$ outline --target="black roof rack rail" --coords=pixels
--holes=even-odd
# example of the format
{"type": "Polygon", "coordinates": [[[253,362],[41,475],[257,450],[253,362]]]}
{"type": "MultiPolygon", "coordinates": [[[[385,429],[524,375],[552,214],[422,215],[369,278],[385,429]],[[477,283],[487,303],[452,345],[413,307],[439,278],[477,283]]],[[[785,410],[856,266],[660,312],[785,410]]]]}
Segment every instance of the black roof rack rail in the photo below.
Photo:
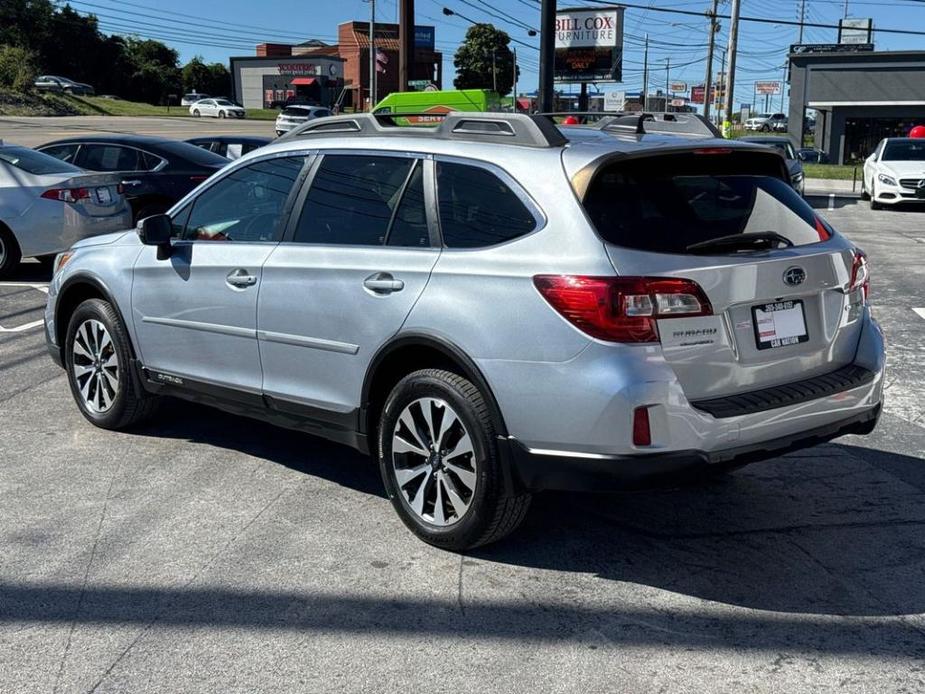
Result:
{"type": "Polygon", "coordinates": [[[569,141],[549,119],[535,115],[495,112],[450,112],[445,114],[437,113],[393,113],[373,114],[369,113],[347,114],[310,120],[282,136],[280,140],[299,138],[315,135],[326,135],[423,137],[474,142],[501,143],[533,147],[561,147],[569,141]],[[434,124],[407,125],[407,118],[425,118],[434,120],[434,124]]]}
{"type": "Polygon", "coordinates": [[[619,131],[646,134],[658,133],[721,138],[722,134],[712,123],[695,113],[667,112],[615,112],[593,111],[573,112],[566,111],[537,114],[551,119],[575,116],[581,124],[607,131],[619,131]]]}

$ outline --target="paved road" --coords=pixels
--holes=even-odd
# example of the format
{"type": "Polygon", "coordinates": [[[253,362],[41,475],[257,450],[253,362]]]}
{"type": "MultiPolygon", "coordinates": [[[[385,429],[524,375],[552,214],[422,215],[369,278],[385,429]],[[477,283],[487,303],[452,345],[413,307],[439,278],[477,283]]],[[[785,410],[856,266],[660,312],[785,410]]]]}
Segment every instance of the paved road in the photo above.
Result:
{"type": "MultiPolygon", "coordinates": [[[[64,376],[45,358],[40,328],[0,335],[0,692],[251,692],[255,691],[650,692],[920,692],[925,690],[925,418],[921,396],[925,381],[925,303],[925,212],[874,212],[852,201],[825,215],[868,250],[873,266],[872,297],[891,346],[886,412],[874,436],[844,439],[750,467],[722,480],[687,489],[605,496],[548,494],[538,498],[524,528],[506,542],[462,557],[426,547],[407,533],[383,497],[376,468],[363,457],[336,445],[192,405],[172,405],[155,424],[130,433],[106,433],[86,425],[71,402],[64,376]]],[[[0,325],[8,330],[34,322],[44,300],[36,265],[24,267],[17,284],[0,284],[0,325]]]]}
{"type": "Polygon", "coordinates": [[[121,117],[99,116],[74,116],[70,117],[0,117],[0,141],[34,147],[56,139],[90,134],[123,133],[160,136],[182,139],[205,135],[236,134],[274,136],[273,121],[255,120],[222,120],[214,118],[170,117],[121,117]]]}

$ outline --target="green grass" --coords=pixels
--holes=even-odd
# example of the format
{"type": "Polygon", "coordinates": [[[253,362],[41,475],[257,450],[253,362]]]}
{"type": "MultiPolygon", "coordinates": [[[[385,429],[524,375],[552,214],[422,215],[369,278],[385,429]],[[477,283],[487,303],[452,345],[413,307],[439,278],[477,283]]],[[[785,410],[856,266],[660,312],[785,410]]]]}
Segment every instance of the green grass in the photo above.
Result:
{"type": "Polygon", "coordinates": [[[246,115],[247,119],[258,120],[271,120],[275,121],[280,112],[274,109],[246,109],[246,115]]]}
{"type": "MultiPolygon", "coordinates": [[[[837,180],[846,180],[850,181],[854,179],[855,165],[849,165],[817,164],[804,163],[803,167],[806,178],[837,180]]],[[[860,168],[858,165],[858,179],[860,182],[860,168]]]]}

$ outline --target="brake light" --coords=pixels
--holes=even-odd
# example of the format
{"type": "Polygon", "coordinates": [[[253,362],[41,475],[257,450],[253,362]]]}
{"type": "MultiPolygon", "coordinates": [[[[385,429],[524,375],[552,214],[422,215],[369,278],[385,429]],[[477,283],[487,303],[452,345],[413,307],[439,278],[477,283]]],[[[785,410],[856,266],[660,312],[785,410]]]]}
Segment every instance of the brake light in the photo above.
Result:
{"type": "Polygon", "coordinates": [[[694,155],[713,155],[732,154],[732,148],[720,147],[713,147],[711,148],[701,148],[693,150],[694,155]]]}
{"type": "Polygon", "coordinates": [[[626,343],[659,342],[656,320],[675,317],[690,317],[712,315],[712,307],[700,286],[692,280],[666,277],[602,277],[559,275],[541,275],[533,277],[535,286],[550,305],[574,326],[591,336],[606,341],[626,343]]]}
{"type": "Polygon", "coordinates": [[[869,292],[869,284],[870,276],[869,265],[866,254],[859,249],[854,249],[854,253],[849,290],[853,291],[859,288],[863,289],[863,297],[866,302],[869,292]]]}
{"type": "Polygon", "coordinates": [[[648,406],[642,406],[634,408],[632,434],[634,446],[650,446],[652,442],[648,410],[648,406]]]}
{"type": "Polygon", "coordinates": [[[194,176],[190,176],[190,181],[195,182],[200,182],[204,181],[210,177],[207,175],[192,175],[194,176]]]}
{"type": "Polygon", "coordinates": [[[54,188],[44,191],[41,195],[42,198],[70,203],[76,202],[82,199],[88,199],[91,197],[90,190],[86,188],[54,188]]]}

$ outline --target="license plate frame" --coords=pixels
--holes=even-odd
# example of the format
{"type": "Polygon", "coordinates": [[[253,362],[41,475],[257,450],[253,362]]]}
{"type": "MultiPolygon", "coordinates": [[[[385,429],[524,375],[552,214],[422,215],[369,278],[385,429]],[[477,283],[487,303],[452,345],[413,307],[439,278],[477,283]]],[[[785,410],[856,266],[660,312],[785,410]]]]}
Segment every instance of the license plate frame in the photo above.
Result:
{"type": "Polygon", "coordinates": [[[757,349],[761,350],[776,349],[806,342],[810,339],[806,323],[804,302],[800,299],[790,299],[751,306],[754,336],[757,349]],[[799,322],[802,327],[802,332],[793,330],[793,326],[789,324],[797,314],[792,313],[786,317],[779,328],[773,320],[770,327],[765,320],[763,326],[765,330],[761,330],[759,311],[767,316],[777,313],[793,312],[797,309],[799,310],[799,322]],[[768,335],[767,327],[774,331],[772,335],[768,335]],[[783,331],[784,336],[778,336],[778,330],[783,331]]]}

